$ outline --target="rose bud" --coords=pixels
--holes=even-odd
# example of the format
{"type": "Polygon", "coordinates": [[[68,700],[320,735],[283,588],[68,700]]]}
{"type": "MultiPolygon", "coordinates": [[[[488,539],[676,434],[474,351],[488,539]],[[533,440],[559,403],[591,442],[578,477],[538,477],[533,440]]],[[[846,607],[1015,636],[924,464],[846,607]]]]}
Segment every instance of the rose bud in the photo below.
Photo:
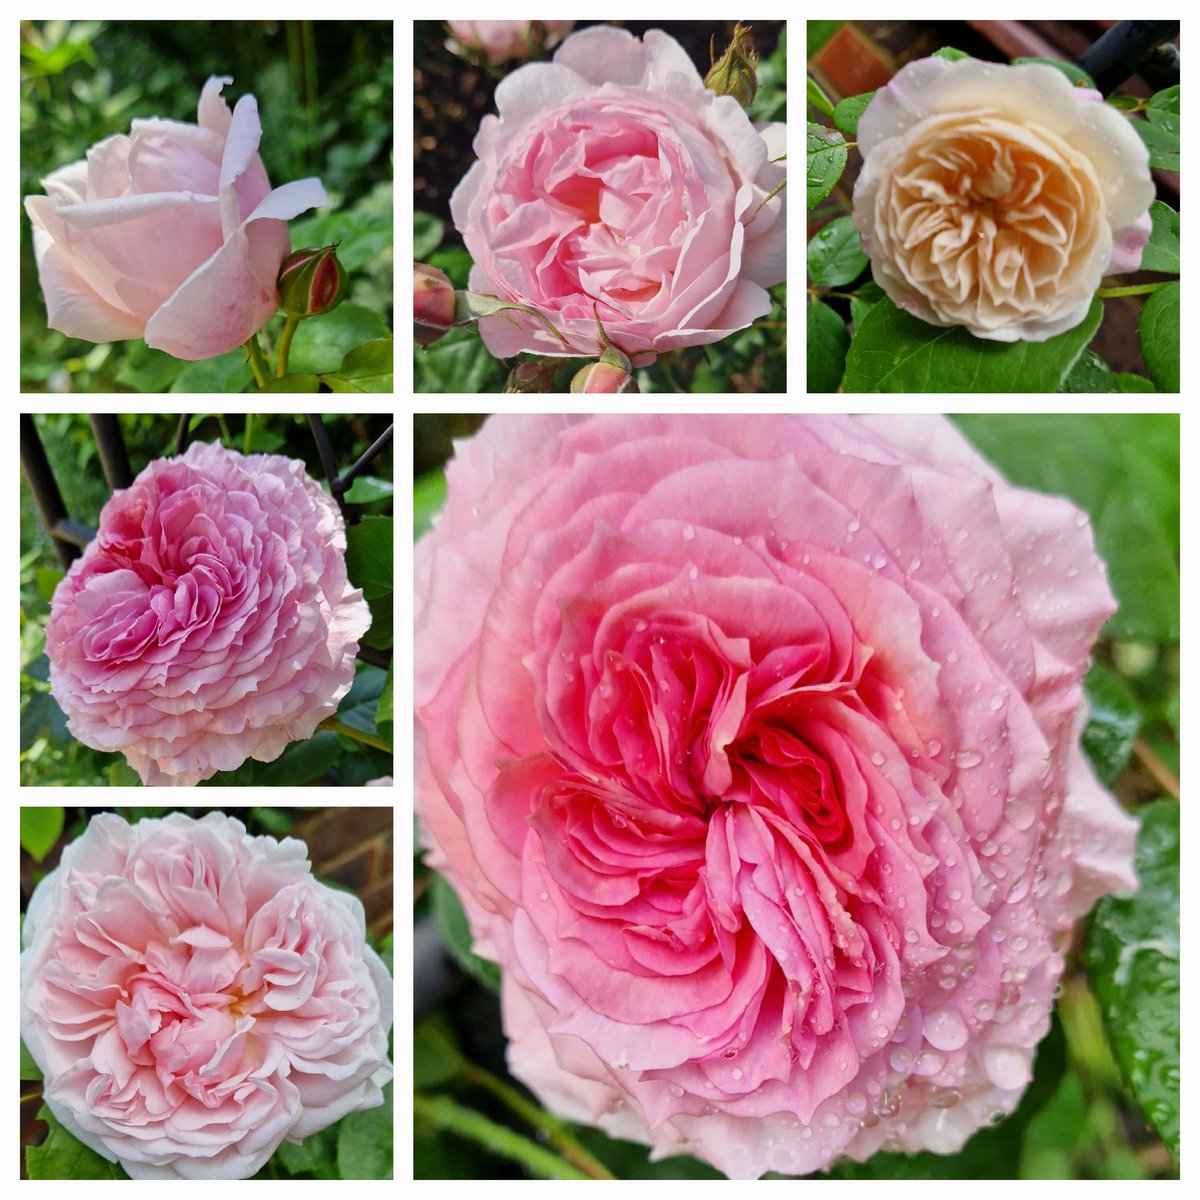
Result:
{"type": "Polygon", "coordinates": [[[628,357],[609,343],[598,361],[583,368],[574,376],[569,390],[573,393],[638,393],[640,390],[632,373],[632,365],[628,357]]]}
{"type": "Polygon", "coordinates": [[[750,106],[757,92],[757,79],[756,70],[758,55],[750,35],[750,29],[737,22],[731,41],[723,56],[713,65],[705,79],[705,86],[719,95],[731,95],[744,109],[750,106]]]}
{"type": "Polygon", "coordinates": [[[300,318],[319,315],[332,310],[343,299],[347,284],[347,274],[336,255],[337,243],[328,246],[302,249],[294,252],[285,259],[278,276],[280,307],[287,315],[300,318]]]}
{"type": "Polygon", "coordinates": [[[539,358],[519,361],[510,371],[504,389],[505,393],[544,393],[552,391],[554,374],[560,364],[552,359],[539,358]]]}
{"type": "Polygon", "coordinates": [[[447,276],[440,270],[427,264],[414,262],[414,337],[418,344],[424,347],[434,343],[448,332],[455,322],[456,297],[453,285],[447,276]]]}

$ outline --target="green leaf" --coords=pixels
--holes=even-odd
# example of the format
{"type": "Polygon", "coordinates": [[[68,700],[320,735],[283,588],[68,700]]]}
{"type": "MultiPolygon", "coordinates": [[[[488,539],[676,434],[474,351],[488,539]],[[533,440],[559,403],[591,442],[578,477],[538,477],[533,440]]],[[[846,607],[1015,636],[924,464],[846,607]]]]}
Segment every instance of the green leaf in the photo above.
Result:
{"type": "Polygon", "coordinates": [[[413,218],[413,258],[418,261],[426,261],[438,248],[443,240],[445,227],[443,220],[426,213],[414,211],[413,218]]]}
{"type": "Polygon", "coordinates": [[[314,374],[290,373],[280,378],[270,378],[260,390],[267,393],[316,393],[319,389],[319,381],[314,374]]]}
{"type": "Polygon", "coordinates": [[[122,759],[116,759],[110,764],[108,772],[108,786],[117,787],[138,787],[142,786],[141,780],[136,771],[122,759]]]}
{"type": "Polygon", "coordinates": [[[274,1154],[286,1171],[293,1176],[301,1175],[318,1178],[339,1178],[336,1166],[337,1140],[339,1126],[335,1125],[307,1136],[299,1145],[283,1141],[274,1154]]]}
{"type": "Polygon", "coordinates": [[[1178,117],[1180,113],[1180,85],[1174,85],[1153,95],[1148,103],[1150,109],[1178,117]]]}
{"type": "Polygon", "coordinates": [[[846,392],[1056,392],[1100,325],[1104,310],[1101,301],[1094,300],[1085,319],[1073,329],[1042,342],[1003,343],[976,338],[963,329],[932,326],[897,308],[889,298],[877,302],[855,335],[847,356],[843,387],[846,392]]]}
{"type": "MultiPolygon", "coordinates": [[[[336,734],[327,730],[318,730],[308,740],[290,745],[278,758],[267,764],[250,764],[250,773],[246,775],[247,767],[239,768],[239,781],[255,786],[301,786],[311,784],[322,776],[336,762],[342,753],[341,744],[336,734]]],[[[230,776],[218,773],[211,782],[215,785],[231,783],[230,776]]]]}
{"type": "Polygon", "coordinates": [[[394,485],[392,481],[368,475],[359,475],[355,479],[343,498],[346,502],[356,504],[368,504],[392,498],[394,491],[394,485]]]}
{"type": "Polygon", "coordinates": [[[457,290],[465,289],[468,285],[468,277],[472,262],[469,252],[462,246],[449,245],[443,247],[428,258],[428,264],[442,270],[452,282],[457,290]]]}
{"type": "Polygon", "coordinates": [[[250,809],[250,814],[270,833],[278,837],[284,837],[290,833],[292,826],[292,818],[288,813],[280,809],[268,807],[255,807],[250,809]]]}
{"type": "Polygon", "coordinates": [[[30,1179],[80,1180],[123,1179],[129,1178],[119,1165],[110,1162],[78,1140],[60,1125],[48,1107],[43,1104],[37,1117],[50,1125],[49,1134],[40,1146],[29,1146],[26,1152],[26,1168],[30,1179]]]}
{"type": "Polygon", "coordinates": [[[951,61],[957,61],[972,57],[967,53],[952,47],[947,46],[941,48],[933,53],[933,57],[937,57],[951,61]]]}
{"type": "Polygon", "coordinates": [[[152,349],[143,342],[126,342],[126,349],[123,360],[115,376],[117,382],[142,393],[165,392],[187,364],[182,360],[173,357],[160,350],[152,349]]]}
{"type": "Polygon", "coordinates": [[[1142,308],[1137,329],[1142,355],[1150,375],[1160,392],[1180,392],[1180,284],[1173,281],[1152,294],[1142,308]]]}
{"type": "Polygon", "coordinates": [[[1017,65],[1033,63],[1046,65],[1058,70],[1074,85],[1095,89],[1095,84],[1090,75],[1072,63],[1052,58],[1040,56],[1024,56],[1012,59],[1012,64],[1017,65]]]}
{"type": "Polygon", "coordinates": [[[19,746],[22,754],[30,748],[46,726],[52,710],[53,701],[49,694],[42,692],[31,693],[21,710],[19,729],[19,746]]]}
{"type": "Polygon", "coordinates": [[[390,339],[390,331],[381,317],[371,310],[351,302],[344,302],[326,314],[301,321],[294,336],[288,360],[289,372],[296,374],[336,373],[352,350],[374,339],[390,339]]]}
{"type": "Polygon", "coordinates": [[[439,875],[434,875],[431,891],[431,900],[434,917],[451,956],[463,971],[492,991],[498,992],[500,984],[500,972],[497,965],[474,954],[471,949],[472,940],[465,912],[453,888],[439,875]]]}
{"type": "Polygon", "coordinates": [[[873,99],[876,93],[872,91],[843,99],[836,105],[832,115],[837,128],[850,136],[856,135],[858,123],[863,113],[873,99]]]}
{"type": "Polygon", "coordinates": [[[24,1081],[41,1081],[43,1076],[40,1068],[36,1062],[21,1038],[20,1047],[20,1079],[24,1081]]]}
{"type": "Polygon", "coordinates": [[[1105,98],[1105,102],[1120,111],[1127,112],[1140,111],[1146,106],[1141,100],[1135,97],[1123,95],[1113,95],[1105,98]]]}
{"type": "Polygon", "coordinates": [[[1090,514],[1100,555],[1121,608],[1105,628],[1110,637],[1171,641],[1179,637],[1179,417],[1175,414],[1102,413],[1085,414],[960,414],[954,418],[976,448],[1016,485],[1067,497],[1090,514]]]}
{"type": "Polygon", "coordinates": [[[1180,215],[1164,203],[1156,199],[1151,205],[1152,232],[1144,250],[1140,269],[1179,275],[1180,271],[1180,215]]]}
{"type": "Polygon", "coordinates": [[[815,234],[807,245],[807,263],[809,277],[815,285],[830,287],[848,284],[858,277],[870,262],[863,252],[859,235],[851,216],[842,216],[831,221],[815,234]]]}
{"type": "Polygon", "coordinates": [[[812,392],[836,392],[841,379],[851,339],[850,333],[841,317],[828,305],[821,300],[808,303],[807,326],[807,391],[812,392]]]}
{"type": "Polygon", "coordinates": [[[1177,85],[1153,95],[1147,105],[1145,121],[1135,121],[1132,125],[1149,149],[1151,167],[1178,172],[1180,167],[1180,89],[1177,85]]]}
{"type": "Polygon", "coordinates": [[[1149,380],[1137,375],[1113,372],[1106,362],[1091,350],[1085,350],[1059,389],[1059,393],[1112,393],[1155,392],[1154,384],[1149,380]]]}
{"type": "Polygon", "coordinates": [[[1121,774],[1129,760],[1141,723],[1137,702],[1124,680],[1101,663],[1093,663],[1085,679],[1085,688],[1088,701],[1088,722],[1082,737],[1082,744],[1099,776],[1105,784],[1112,785],[1121,774]]]}
{"type": "Polygon", "coordinates": [[[349,1114],[338,1123],[337,1162],[341,1179],[391,1179],[393,1150],[392,1087],[390,1082],[383,1089],[384,1103],[378,1107],[349,1114]]]}
{"type": "Polygon", "coordinates": [[[414,377],[415,391],[424,392],[475,394],[500,390],[507,373],[505,366],[490,354],[474,326],[452,329],[448,334],[426,349],[414,353],[414,377]]]}
{"type": "Polygon", "coordinates": [[[174,379],[169,390],[173,393],[239,393],[254,385],[246,349],[240,348],[223,355],[186,364],[183,369],[174,379]]]}
{"type": "Polygon", "coordinates": [[[347,531],[348,544],[346,558],[347,569],[352,582],[362,589],[372,615],[372,625],[362,640],[366,644],[378,649],[386,649],[392,645],[393,629],[393,521],[391,517],[369,516],[347,531]]]}
{"type": "Polygon", "coordinates": [[[57,568],[39,566],[34,568],[34,576],[39,595],[47,601],[51,600],[59,582],[64,578],[64,572],[57,568]]]}
{"type": "Polygon", "coordinates": [[[377,733],[391,744],[392,739],[394,718],[394,690],[393,661],[389,666],[384,687],[379,699],[375,717],[377,733]]]}
{"type": "Polygon", "coordinates": [[[834,105],[819,85],[812,77],[807,76],[807,97],[808,103],[828,117],[834,117],[834,105]]]}
{"type": "Polygon", "coordinates": [[[855,291],[853,298],[850,302],[851,318],[856,329],[860,328],[866,316],[870,311],[886,294],[873,279],[865,282],[855,291]]]}
{"type": "Polygon", "coordinates": [[[1089,923],[1084,960],[1121,1073],[1148,1120],[1178,1160],[1180,1149],[1180,1076],[1179,803],[1164,798],[1142,809],[1136,864],[1139,886],[1136,894],[1107,896],[1099,902],[1089,923]]]}
{"type": "Polygon", "coordinates": [[[418,538],[432,527],[433,520],[441,511],[446,504],[447,490],[445,475],[442,470],[436,469],[419,476],[414,482],[413,506],[414,516],[414,539],[418,538]]]}
{"type": "Polygon", "coordinates": [[[33,807],[21,806],[19,836],[20,844],[37,862],[41,862],[58,841],[64,827],[65,815],[63,807],[33,807]]]}
{"type": "Polygon", "coordinates": [[[413,1054],[413,1087],[418,1090],[429,1090],[445,1086],[459,1077],[463,1072],[465,1061],[457,1046],[448,1022],[442,1013],[437,1012],[420,1023],[415,1030],[413,1054]]]}
{"type": "Polygon", "coordinates": [[[366,342],[347,353],[337,373],[323,375],[323,381],[335,392],[357,392],[372,393],[389,392],[393,390],[393,338],[381,337],[366,342]]]}
{"type": "Polygon", "coordinates": [[[848,155],[845,140],[839,132],[809,121],[807,125],[807,207],[810,211],[833,190],[841,176],[847,163],[848,155]]]}

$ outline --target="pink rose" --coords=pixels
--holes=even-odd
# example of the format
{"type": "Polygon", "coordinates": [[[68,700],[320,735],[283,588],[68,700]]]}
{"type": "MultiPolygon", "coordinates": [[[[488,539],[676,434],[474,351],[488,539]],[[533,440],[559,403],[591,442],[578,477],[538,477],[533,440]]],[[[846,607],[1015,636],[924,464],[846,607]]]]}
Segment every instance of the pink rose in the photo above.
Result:
{"type": "Polygon", "coordinates": [[[298,1142],[350,1113],[375,1107],[392,1072],[387,1056],[392,986],[388,971],[365,941],[364,912],[358,899],[314,880],[302,841],[248,836],[241,822],[216,812],[197,821],[178,813],[130,826],[117,815],[99,814],[33,892],[24,925],[21,964],[21,1036],[45,1077],[44,1100],[66,1130],[137,1179],[238,1179],[255,1174],[283,1140],[298,1142]]]}
{"type": "Polygon", "coordinates": [[[187,361],[208,358],[234,350],[265,325],[278,306],[277,273],[291,246],[285,221],[328,201],[318,179],[299,180],[272,190],[257,151],[262,134],[255,97],[244,94],[231,113],[220,92],[231,76],[209,77],[199,100],[197,125],[155,118],[133,121],[131,134],[111,136],[88,150],[87,159],[59,169],[42,181],[48,195],[26,197],[25,206],[33,225],[34,245],[50,328],[94,343],[143,338],[148,345],[187,361]]]}
{"type": "Polygon", "coordinates": [[[246,457],[216,444],[193,443],[183,457],[153,461],[128,489],[116,492],[101,512],[99,533],[55,590],[46,636],[51,688],[76,739],[96,749],[121,752],[146,784],[188,785],[237,767],[248,758],[271,762],[291,741],[309,738],[323,719],[332,715],[353,682],[359,638],[371,624],[367,604],[346,579],[344,526],[336,506],[299,461],[265,454],[246,457]]]}
{"type": "Polygon", "coordinates": [[[735,99],[710,92],[681,46],[661,31],[649,31],[641,43],[623,30],[603,24],[569,36],[549,64],[531,64],[509,75],[495,91],[499,117],[485,116],[474,143],[478,160],[451,197],[452,216],[474,260],[469,288],[538,309],[564,335],[566,346],[531,318],[484,318],[478,325],[488,349],[499,358],[526,351],[544,355],[598,355],[597,315],[611,341],[629,356],[715,342],[769,312],[771,302],[765,288],[786,278],[784,196],[765,199],[785,178],[785,126],[755,127],[735,99]]]}
{"type": "Polygon", "coordinates": [[[462,896],[478,953],[500,964],[510,1067],[555,1112],[653,1146],[656,1157],[693,1153],[733,1177],[809,1173],[844,1155],[863,1160],[882,1146],[948,1153],[1019,1100],[1048,1020],[1070,925],[1105,891],[1130,884],[1135,824],[1098,784],[1079,751],[1081,679],[1094,638],[1114,606],[1085,516],[1065,501],[1009,487],[942,417],[640,416],[495,417],[456,451],[444,516],[416,548],[417,806],[434,863],[462,896]]]}
{"type": "Polygon", "coordinates": [[[542,21],[538,22],[497,20],[459,21],[447,21],[455,39],[445,43],[453,52],[459,53],[459,44],[481,51],[494,66],[510,60],[527,58],[538,43],[548,49],[558,44],[574,27],[575,20],[542,21]]]}

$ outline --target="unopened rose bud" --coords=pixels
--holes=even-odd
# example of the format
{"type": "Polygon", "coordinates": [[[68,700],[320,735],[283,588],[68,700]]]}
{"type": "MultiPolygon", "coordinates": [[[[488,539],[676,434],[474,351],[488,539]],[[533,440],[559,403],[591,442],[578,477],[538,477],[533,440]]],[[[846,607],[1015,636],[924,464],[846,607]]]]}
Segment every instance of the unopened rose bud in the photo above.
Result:
{"type": "Polygon", "coordinates": [[[414,302],[414,336],[417,343],[424,347],[434,343],[448,332],[455,322],[456,308],[456,294],[452,283],[442,271],[427,264],[414,262],[413,298],[414,302]]]}
{"type": "Polygon", "coordinates": [[[280,307],[288,316],[301,318],[323,314],[333,309],[344,297],[347,284],[347,273],[336,256],[337,243],[328,246],[296,250],[285,259],[280,269],[278,280],[280,307]]]}
{"type": "Polygon", "coordinates": [[[758,61],[758,55],[750,35],[750,29],[738,22],[729,45],[722,57],[712,66],[705,79],[705,86],[719,95],[731,95],[744,109],[754,101],[757,90],[756,68],[758,61]]]}
{"type": "Polygon", "coordinates": [[[504,389],[505,393],[545,393],[552,391],[554,375],[560,360],[550,359],[521,360],[510,370],[504,389]]]}
{"type": "Polygon", "coordinates": [[[640,390],[631,372],[612,362],[607,362],[602,359],[583,368],[573,377],[570,390],[573,393],[636,393],[640,390]]]}

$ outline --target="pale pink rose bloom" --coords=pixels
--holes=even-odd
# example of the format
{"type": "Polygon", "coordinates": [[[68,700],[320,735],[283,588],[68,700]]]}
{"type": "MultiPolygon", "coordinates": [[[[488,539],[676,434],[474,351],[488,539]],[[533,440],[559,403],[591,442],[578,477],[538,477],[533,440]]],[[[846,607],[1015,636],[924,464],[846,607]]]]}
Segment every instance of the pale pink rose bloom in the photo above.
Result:
{"type": "Polygon", "coordinates": [[[278,307],[277,273],[290,248],[286,221],[329,200],[315,177],[288,183],[273,190],[257,152],[262,134],[255,97],[243,94],[232,112],[219,93],[232,77],[210,76],[200,96],[197,125],[157,118],[134,120],[130,135],[111,136],[88,150],[86,159],[63,167],[41,181],[47,195],[25,197],[25,207],[33,225],[34,246],[50,327],[74,337],[98,343],[137,338],[180,359],[201,360],[234,350],[267,323],[278,307]]]}
{"type": "Polygon", "coordinates": [[[1081,682],[1093,641],[1114,606],[1085,515],[1066,501],[1009,487],[942,417],[641,416],[492,418],[449,464],[447,510],[416,550],[417,806],[431,858],[463,898],[477,953],[500,964],[510,1069],[556,1113],[650,1145],[656,1157],[693,1153],[733,1177],[814,1172],[844,1154],[862,1160],[883,1146],[948,1153],[1019,1101],[1049,1017],[1071,925],[1103,892],[1130,885],[1135,824],[1096,781],[1079,750],[1081,682]]]}
{"type": "Polygon", "coordinates": [[[786,278],[784,193],[765,199],[786,177],[784,125],[755,126],[735,100],[709,91],[683,48],[665,33],[652,29],[641,42],[619,28],[603,24],[569,36],[549,63],[527,65],[508,76],[495,90],[499,116],[485,116],[473,146],[479,158],[451,196],[451,214],[474,260],[469,288],[538,309],[563,336],[565,345],[531,317],[485,318],[478,325],[489,351],[502,358],[524,351],[557,356],[596,356],[600,351],[597,316],[614,345],[644,363],[665,350],[715,342],[770,312],[767,288],[786,278]]]}
{"type": "Polygon", "coordinates": [[[358,640],[370,625],[370,609],[346,576],[344,524],[336,506],[299,461],[271,455],[245,456],[216,444],[193,443],[182,457],[152,461],[129,488],[115,493],[101,512],[99,533],[56,588],[46,633],[51,688],[76,739],[96,749],[121,752],[146,784],[190,785],[241,765],[248,758],[271,762],[293,741],[308,739],[348,691],[354,679],[358,640]]]}
{"type": "Polygon", "coordinates": [[[386,1033],[391,1026],[392,982],[384,965],[366,942],[363,908],[357,898],[314,880],[302,841],[248,836],[242,823],[217,812],[198,821],[179,814],[130,826],[118,816],[101,813],[63,853],[60,865],[39,883],[27,907],[21,959],[21,1036],[44,1076],[44,1100],[67,1131],[136,1179],[236,1179],[254,1175],[284,1139],[297,1143],[343,1116],[382,1104],[381,1088],[392,1076],[386,1033]]]}
{"type": "Polygon", "coordinates": [[[541,36],[543,48],[553,48],[574,28],[575,20],[541,21],[478,20],[472,21],[451,20],[447,22],[455,38],[445,43],[452,52],[459,53],[460,44],[481,51],[494,66],[511,60],[528,58],[541,36]],[[533,29],[535,24],[542,30],[533,29]]]}
{"type": "Polygon", "coordinates": [[[860,118],[856,138],[864,163],[854,188],[854,219],[876,280],[895,304],[932,325],[964,327],[977,337],[1000,341],[1041,341],[1075,327],[1085,318],[1104,274],[1137,270],[1151,227],[1148,210],[1154,195],[1147,149],[1123,115],[1101,102],[1095,89],[1075,88],[1061,72],[1044,64],[1005,65],[931,57],[908,64],[876,95],[860,118]]]}

